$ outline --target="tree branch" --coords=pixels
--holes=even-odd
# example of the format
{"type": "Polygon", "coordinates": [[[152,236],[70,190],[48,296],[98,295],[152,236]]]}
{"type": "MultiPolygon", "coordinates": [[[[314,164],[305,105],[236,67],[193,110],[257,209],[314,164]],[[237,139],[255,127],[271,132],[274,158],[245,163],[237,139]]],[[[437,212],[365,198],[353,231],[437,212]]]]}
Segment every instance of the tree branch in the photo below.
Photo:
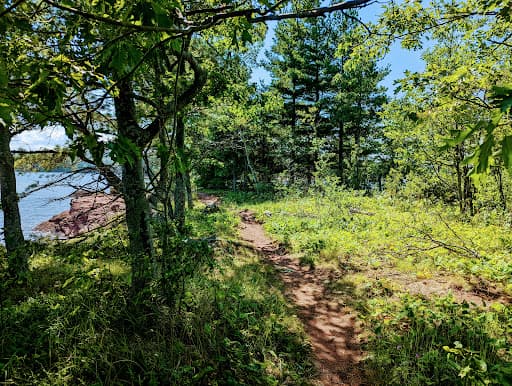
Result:
{"type": "Polygon", "coordinates": [[[42,149],[40,150],[11,150],[12,155],[13,154],[64,154],[69,155],[69,152],[61,150],[47,149],[42,149]]]}
{"type": "Polygon", "coordinates": [[[276,21],[295,18],[311,18],[323,16],[329,13],[350,9],[358,8],[370,5],[374,0],[350,0],[343,2],[334,4],[330,6],[320,7],[307,10],[289,13],[279,14],[275,14],[265,15],[253,18],[249,18],[248,21],[251,23],[258,23],[268,21],[276,21]]]}
{"type": "Polygon", "coordinates": [[[184,14],[187,16],[192,16],[200,14],[214,13],[226,11],[234,8],[234,5],[223,5],[223,6],[208,8],[185,11],[184,14]]]}
{"type": "MultiPolygon", "coordinates": [[[[60,4],[53,0],[42,0],[46,3],[58,9],[78,15],[86,19],[135,30],[143,32],[164,32],[174,35],[173,38],[205,30],[223,21],[240,17],[246,18],[249,23],[258,23],[295,18],[304,18],[324,16],[328,13],[367,6],[376,0],[350,0],[323,7],[319,7],[301,11],[281,14],[275,14],[274,12],[283,2],[279,1],[275,4],[265,9],[248,8],[218,13],[210,16],[206,18],[201,22],[194,24],[190,22],[183,17],[177,17],[177,24],[186,25],[188,27],[164,27],[152,25],[140,25],[94,14],[77,8],[60,4]],[[255,17],[252,15],[260,15],[255,17]]],[[[206,13],[228,9],[230,9],[230,5],[225,8],[223,7],[207,9],[204,12],[196,11],[195,14],[206,13]]],[[[188,14],[195,13],[190,10],[188,14]]]]}
{"type": "Polygon", "coordinates": [[[15,9],[16,7],[20,5],[27,0],[19,0],[17,1],[16,1],[9,7],[0,12],[0,18],[4,16],[8,13],[15,9]]]}
{"type": "Polygon", "coordinates": [[[43,0],[48,4],[54,7],[63,11],[69,12],[82,17],[86,19],[100,22],[115,26],[127,28],[137,30],[144,32],[165,32],[174,34],[185,32],[185,29],[179,28],[172,28],[156,26],[146,25],[140,25],[128,22],[118,20],[88,12],[73,7],[60,4],[58,2],[51,0],[43,0]]]}
{"type": "Polygon", "coordinates": [[[194,73],[194,80],[192,84],[182,93],[178,97],[177,104],[175,108],[177,112],[178,111],[182,110],[185,106],[191,103],[194,97],[195,97],[205,84],[207,79],[207,74],[205,70],[201,67],[199,63],[195,58],[188,50],[183,53],[183,59],[188,62],[194,73]]]}
{"type": "Polygon", "coordinates": [[[182,55],[183,60],[187,61],[194,73],[194,81],[187,89],[177,96],[175,100],[169,103],[164,113],[159,113],[159,116],[148,126],[144,129],[144,138],[149,140],[146,142],[148,142],[157,135],[164,123],[170,116],[179,111],[192,102],[193,98],[197,95],[204,85],[206,83],[207,77],[206,71],[202,69],[199,63],[189,51],[178,51],[172,50],[174,55],[178,56],[182,55]]]}

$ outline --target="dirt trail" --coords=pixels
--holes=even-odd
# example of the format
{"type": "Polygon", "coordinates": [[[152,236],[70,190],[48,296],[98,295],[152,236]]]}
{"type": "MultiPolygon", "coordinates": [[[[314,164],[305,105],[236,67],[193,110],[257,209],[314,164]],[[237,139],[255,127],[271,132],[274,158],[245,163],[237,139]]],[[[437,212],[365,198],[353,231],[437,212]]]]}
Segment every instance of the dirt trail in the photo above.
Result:
{"type": "MultiPolygon", "coordinates": [[[[240,231],[241,238],[252,245],[278,271],[285,286],[286,295],[296,306],[306,332],[309,336],[319,374],[318,385],[365,385],[361,362],[363,354],[357,337],[362,331],[354,312],[343,304],[344,296],[339,296],[332,284],[338,282],[344,275],[343,268],[341,272],[318,268],[313,270],[300,265],[298,259],[289,254],[266,235],[261,224],[256,220],[253,212],[246,210],[239,212],[241,218],[240,231]]],[[[478,305],[487,305],[496,301],[506,304],[510,303],[512,299],[500,293],[495,293],[487,287],[480,291],[464,289],[442,276],[421,280],[406,274],[398,272],[392,268],[388,269],[382,268],[378,270],[369,269],[361,271],[370,280],[388,279],[397,285],[401,291],[428,297],[444,295],[450,291],[458,302],[464,301],[478,305]]],[[[202,193],[197,196],[206,205],[219,205],[221,200],[216,196],[202,193]]]]}
{"type": "Polygon", "coordinates": [[[319,385],[363,385],[362,374],[359,364],[362,358],[362,352],[357,339],[360,330],[354,314],[327,291],[326,285],[336,279],[334,272],[321,269],[310,270],[305,267],[300,266],[298,259],[291,256],[277,246],[264,232],[262,225],[257,222],[252,212],[246,210],[239,213],[242,220],[240,231],[242,239],[254,245],[255,249],[260,251],[268,262],[276,267],[285,285],[287,294],[296,305],[301,319],[309,336],[315,358],[315,363],[319,372],[319,385]]]}
{"type": "Polygon", "coordinates": [[[206,193],[199,192],[198,194],[197,192],[197,197],[199,201],[208,206],[215,205],[219,205],[221,201],[219,197],[215,195],[206,193]]]}

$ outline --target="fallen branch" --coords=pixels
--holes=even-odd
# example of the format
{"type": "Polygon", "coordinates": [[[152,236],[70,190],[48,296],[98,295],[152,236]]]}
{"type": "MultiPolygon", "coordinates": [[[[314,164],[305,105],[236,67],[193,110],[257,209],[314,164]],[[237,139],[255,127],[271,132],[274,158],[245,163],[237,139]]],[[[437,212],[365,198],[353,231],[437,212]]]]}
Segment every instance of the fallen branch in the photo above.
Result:
{"type": "MultiPolygon", "coordinates": [[[[443,248],[451,252],[465,257],[476,258],[480,259],[482,258],[478,252],[465,246],[456,245],[440,240],[436,239],[429,233],[424,231],[418,230],[423,236],[423,239],[419,238],[421,240],[425,240],[425,239],[429,241],[437,247],[443,248]]],[[[436,249],[434,248],[427,248],[430,249],[436,249]]]]}
{"type": "Polygon", "coordinates": [[[349,213],[352,214],[360,214],[370,216],[374,216],[375,214],[376,213],[364,211],[360,209],[356,208],[349,208],[349,213]]]}

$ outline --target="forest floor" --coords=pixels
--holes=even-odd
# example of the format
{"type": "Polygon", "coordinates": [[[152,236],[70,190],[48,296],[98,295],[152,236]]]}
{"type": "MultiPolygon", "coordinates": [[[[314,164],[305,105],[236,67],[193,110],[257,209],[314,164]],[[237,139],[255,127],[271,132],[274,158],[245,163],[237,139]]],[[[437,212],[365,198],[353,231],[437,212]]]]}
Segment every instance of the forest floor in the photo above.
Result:
{"type": "Polygon", "coordinates": [[[184,279],[168,281],[179,285],[170,289],[171,299],[164,298],[160,288],[151,289],[147,301],[134,299],[130,285],[131,263],[125,227],[121,225],[91,233],[87,238],[56,242],[49,240],[31,244],[30,273],[26,280],[15,282],[6,275],[5,251],[0,251],[0,383],[5,385],[94,384],[178,384],[188,386],[204,384],[287,385],[416,385],[431,384],[470,385],[512,385],[512,217],[479,215],[468,220],[450,206],[408,201],[387,196],[365,197],[359,193],[333,190],[321,194],[277,197],[242,193],[228,194],[197,194],[202,203],[187,213],[190,229],[186,238],[169,236],[176,245],[177,269],[167,273],[184,279]],[[205,241],[216,240],[212,249],[205,241]]]}
{"type": "MultiPolygon", "coordinates": [[[[309,337],[314,357],[314,362],[319,373],[319,384],[324,385],[365,385],[362,360],[365,356],[361,347],[360,336],[363,332],[362,325],[358,322],[356,310],[346,304],[342,291],[336,291],[332,285],[342,279],[343,273],[338,270],[326,268],[312,268],[301,263],[298,257],[291,254],[266,235],[262,225],[256,218],[254,212],[246,209],[239,213],[242,221],[239,228],[241,238],[252,244],[265,260],[277,270],[281,279],[285,285],[285,293],[297,308],[299,316],[309,337]]],[[[466,302],[482,306],[493,300],[507,303],[511,300],[506,296],[496,296],[483,292],[479,295],[473,290],[467,290],[450,282],[442,277],[421,279],[391,269],[381,269],[378,274],[374,269],[363,273],[370,279],[393,278],[394,283],[401,283],[401,291],[430,298],[444,295],[450,292],[459,303],[466,302]]]]}
{"type": "MultiPolygon", "coordinates": [[[[318,384],[323,385],[364,385],[360,362],[364,356],[357,338],[361,331],[352,309],[346,306],[330,292],[326,284],[333,282],[336,278],[336,274],[333,270],[325,269],[311,269],[300,264],[299,259],[290,254],[277,243],[267,236],[262,225],[255,217],[254,212],[247,210],[239,212],[241,220],[239,231],[241,239],[249,243],[260,256],[277,271],[285,287],[285,294],[295,306],[309,338],[314,358],[314,362],[318,372],[318,384]]],[[[214,195],[199,193],[197,198],[208,207],[220,204],[220,198],[214,195]]]]}
{"type": "MultiPolygon", "coordinates": [[[[277,243],[267,236],[262,225],[255,217],[254,212],[247,210],[239,212],[241,220],[239,231],[241,239],[249,243],[263,257],[264,261],[275,268],[285,286],[285,294],[293,303],[304,326],[305,331],[309,337],[314,358],[314,362],[318,372],[318,382],[322,385],[359,385],[363,384],[360,362],[364,355],[358,341],[360,330],[353,311],[333,296],[325,285],[333,281],[335,272],[327,269],[311,269],[300,264],[299,259],[290,254],[277,243]]],[[[200,201],[208,207],[220,204],[220,197],[199,192],[198,197],[200,201]]]]}

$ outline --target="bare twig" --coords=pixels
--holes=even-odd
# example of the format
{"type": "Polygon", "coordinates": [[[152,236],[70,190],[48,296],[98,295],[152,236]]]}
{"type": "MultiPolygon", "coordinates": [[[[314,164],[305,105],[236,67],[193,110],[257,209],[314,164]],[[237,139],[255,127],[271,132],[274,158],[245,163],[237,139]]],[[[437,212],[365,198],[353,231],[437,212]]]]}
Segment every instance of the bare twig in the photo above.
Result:
{"type": "Polygon", "coordinates": [[[465,246],[465,245],[461,246],[459,245],[451,244],[445,241],[436,239],[429,233],[418,229],[418,230],[423,236],[423,240],[427,240],[436,246],[443,248],[453,253],[467,257],[481,259],[480,254],[476,251],[465,246]]]}

